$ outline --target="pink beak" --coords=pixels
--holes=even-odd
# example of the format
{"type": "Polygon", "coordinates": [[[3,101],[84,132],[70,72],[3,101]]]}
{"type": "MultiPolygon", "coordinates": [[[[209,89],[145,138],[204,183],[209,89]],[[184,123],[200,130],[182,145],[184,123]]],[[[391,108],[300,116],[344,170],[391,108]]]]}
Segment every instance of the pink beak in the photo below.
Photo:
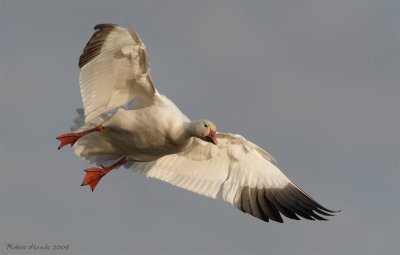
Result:
{"type": "Polygon", "coordinates": [[[216,131],[215,131],[211,129],[210,130],[210,131],[208,135],[206,137],[209,141],[210,142],[211,142],[216,145],[218,144],[217,136],[216,135],[216,131]]]}

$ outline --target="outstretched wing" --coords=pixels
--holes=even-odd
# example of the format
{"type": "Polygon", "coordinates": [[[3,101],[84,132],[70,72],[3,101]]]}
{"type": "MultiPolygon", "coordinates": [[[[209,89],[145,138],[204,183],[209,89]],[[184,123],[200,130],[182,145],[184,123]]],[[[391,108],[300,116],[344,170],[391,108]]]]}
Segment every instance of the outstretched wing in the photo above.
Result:
{"type": "Polygon", "coordinates": [[[157,93],[150,76],[150,71],[145,46],[136,32],[127,29],[113,24],[100,24],[95,26],[96,31],[92,36],[86,45],[79,59],[80,75],[79,79],[82,99],[84,107],[85,122],[89,122],[101,114],[116,107],[123,105],[137,97],[140,101],[141,105],[148,105],[153,103],[153,97],[157,93]]]}
{"type": "Polygon", "coordinates": [[[326,220],[319,215],[331,216],[333,211],[329,210],[322,206],[293,183],[273,164],[274,160],[271,155],[239,135],[223,133],[218,133],[218,146],[193,138],[192,144],[182,153],[166,156],[152,162],[137,162],[132,165],[132,169],[147,176],[159,179],[184,189],[213,198],[221,198],[235,207],[264,221],[272,220],[283,223],[282,214],[289,218],[299,220],[298,216],[312,220],[326,220]]]}

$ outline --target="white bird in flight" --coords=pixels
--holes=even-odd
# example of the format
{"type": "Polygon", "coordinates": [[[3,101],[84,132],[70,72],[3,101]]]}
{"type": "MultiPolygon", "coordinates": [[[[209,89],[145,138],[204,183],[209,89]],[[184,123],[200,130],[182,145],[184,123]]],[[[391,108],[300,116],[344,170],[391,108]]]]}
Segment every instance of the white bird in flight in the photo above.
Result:
{"type": "Polygon", "coordinates": [[[281,214],[292,219],[326,220],[322,216],[331,216],[336,212],[322,206],[291,181],[277,168],[275,159],[267,152],[240,135],[228,133],[216,132],[216,126],[209,120],[192,121],[169,99],[158,92],[152,81],[145,46],[135,31],[112,24],[101,24],[94,26],[96,30],[86,45],[79,59],[80,75],[79,74],[80,88],[84,109],[78,109],[79,117],[74,120],[75,124],[71,129],[72,133],[62,135],[57,138],[61,143],[58,149],[70,143],[77,156],[102,167],[86,169],[82,185],[89,185],[92,192],[102,177],[122,165],[129,166],[134,171],[149,177],[156,178],[181,188],[212,198],[221,198],[235,207],[264,221],[283,222],[281,214]]]}

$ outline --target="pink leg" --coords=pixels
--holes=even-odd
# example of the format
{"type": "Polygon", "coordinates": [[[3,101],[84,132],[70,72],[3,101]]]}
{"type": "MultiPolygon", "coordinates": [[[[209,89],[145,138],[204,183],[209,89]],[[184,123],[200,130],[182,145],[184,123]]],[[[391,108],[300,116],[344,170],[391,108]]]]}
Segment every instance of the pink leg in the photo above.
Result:
{"type": "Polygon", "coordinates": [[[119,160],[119,161],[108,167],[101,166],[101,168],[90,168],[85,170],[86,174],[81,185],[82,186],[90,185],[90,187],[92,191],[93,192],[97,184],[98,184],[102,177],[109,173],[112,170],[128,162],[128,161],[124,156],[123,158],[119,160]]]}
{"type": "Polygon", "coordinates": [[[94,132],[102,132],[104,129],[105,128],[101,125],[100,125],[96,127],[85,131],[74,133],[69,133],[61,135],[56,138],[57,139],[61,142],[58,148],[58,150],[59,150],[66,145],[70,144],[71,146],[72,147],[78,139],[79,139],[85,135],[94,132]]]}

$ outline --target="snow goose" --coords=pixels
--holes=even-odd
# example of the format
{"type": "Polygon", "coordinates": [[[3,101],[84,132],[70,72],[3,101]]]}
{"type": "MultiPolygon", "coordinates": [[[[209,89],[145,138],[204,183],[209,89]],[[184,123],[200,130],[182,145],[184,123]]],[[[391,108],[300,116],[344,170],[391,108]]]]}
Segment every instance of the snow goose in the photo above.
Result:
{"type": "Polygon", "coordinates": [[[208,120],[192,121],[182,113],[174,103],[158,92],[152,81],[145,46],[136,32],[113,24],[100,24],[95,26],[96,30],[86,45],[79,59],[80,75],[79,74],[80,88],[84,109],[78,109],[79,117],[75,119],[75,124],[71,129],[72,133],[62,135],[56,138],[61,142],[58,149],[69,144],[78,156],[101,166],[87,169],[82,185],[89,185],[92,192],[103,176],[122,165],[130,167],[133,171],[162,180],[178,187],[212,198],[221,198],[235,207],[262,220],[283,222],[281,214],[292,219],[326,220],[322,216],[332,216],[334,212],[322,206],[293,183],[277,168],[275,159],[268,153],[242,136],[228,133],[216,132],[216,126],[208,120]]]}

